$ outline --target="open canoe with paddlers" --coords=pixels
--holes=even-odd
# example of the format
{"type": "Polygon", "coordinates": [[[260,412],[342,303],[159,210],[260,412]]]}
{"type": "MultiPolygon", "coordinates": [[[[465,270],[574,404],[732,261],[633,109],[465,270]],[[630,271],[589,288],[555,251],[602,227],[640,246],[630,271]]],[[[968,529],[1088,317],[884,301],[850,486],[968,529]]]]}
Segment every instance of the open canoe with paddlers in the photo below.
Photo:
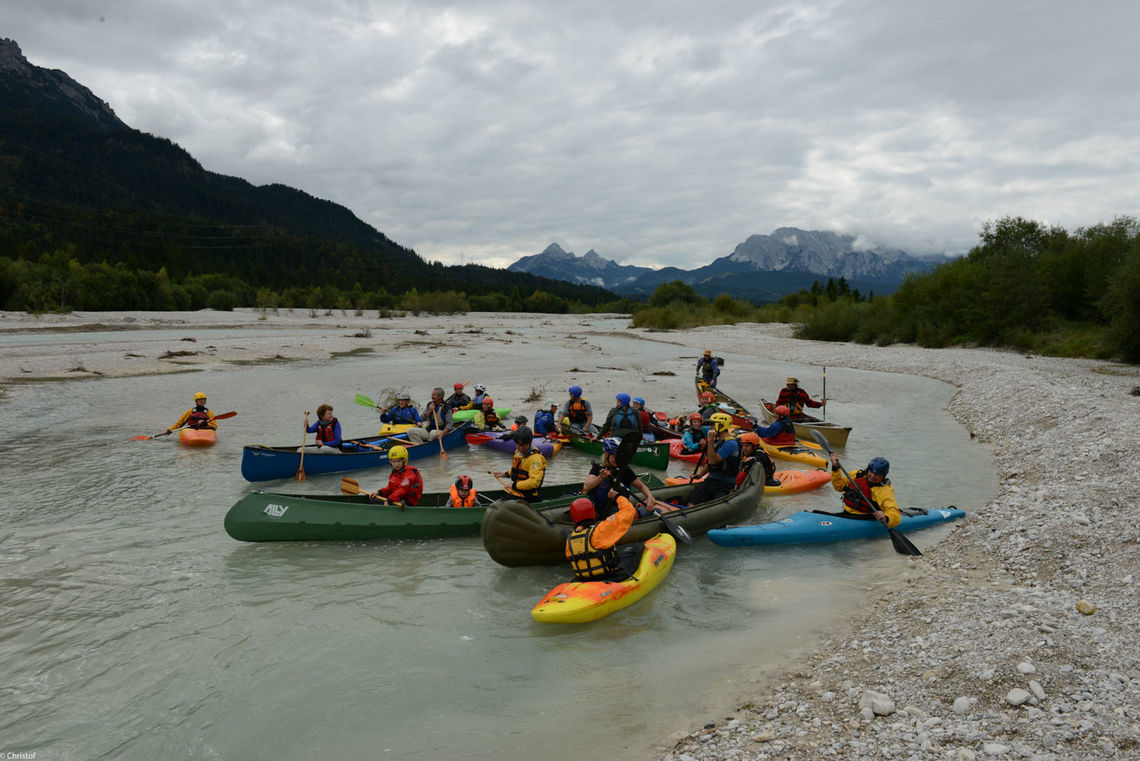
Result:
{"type": "MultiPolygon", "coordinates": [[[[887,538],[888,534],[883,525],[877,520],[824,512],[805,512],[801,511],[779,521],[761,524],[731,527],[709,531],[708,536],[715,544],[728,547],[829,542],[863,538],[887,538]]],[[[943,508],[903,508],[901,521],[894,531],[901,532],[915,531],[964,517],[966,512],[951,506],[943,508]]]]}
{"type": "Polygon", "coordinates": [[[217,441],[217,435],[215,430],[207,428],[203,429],[181,428],[178,433],[178,440],[181,445],[187,447],[207,447],[215,445],[217,441]]]}
{"type": "MultiPolygon", "coordinates": [[[[485,510],[480,533],[485,547],[492,559],[505,566],[554,565],[567,562],[564,552],[566,538],[572,529],[568,505],[548,508],[528,504],[524,500],[507,498],[496,502],[485,510]]],[[[721,498],[664,514],[667,519],[695,536],[716,528],[746,520],[756,513],[762,499],[764,474],[763,467],[757,462],[741,486],[721,498]]],[[[646,541],[661,531],[663,522],[654,514],[634,521],[618,544],[646,541]]],[[[694,486],[686,485],[658,488],[645,481],[658,501],[684,504],[694,486]]]]}
{"type": "Polygon", "coordinates": [[[633,575],[623,581],[573,581],[560,584],[549,591],[530,612],[536,621],[547,623],[583,623],[597,620],[616,611],[632,605],[661,583],[669,573],[676,555],[676,541],[667,533],[660,533],[647,541],[637,569],[633,575]]]}
{"type": "MultiPolygon", "coordinates": [[[[647,442],[643,441],[638,446],[631,460],[632,464],[659,470],[667,470],[669,457],[669,447],[667,442],[647,442]]],[[[569,441],[574,448],[600,457],[602,453],[602,439],[594,439],[570,434],[569,441]]]]}
{"type": "MultiPolygon", "coordinates": [[[[414,445],[403,439],[387,437],[368,437],[359,439],[345,440],[346,444],[358,446],[359,450],[334,453],[305,451],[303,464],[304,470],[308,475],[341,472],[362,469],[388,466],[387,452],[390,447],[397,444],[407,448],[409,460],[440,455],[440,441],[445,450],[466,445],[466,435],[470,430],[470,423],[464,423],[436,440],[414,445]]],[[[301,454],[296,447],[248,445],[243,448],[241,467],[242,476],[249,481],[257,481],[292,478],[301,466],[301,454]]]]}
{"type": "MultiPolygon", "coordinates": [[[[232,538],[247,542],[356,540],[459,537],[478,535],[485,507],[496,500],[510,497],[504,489],[478,491],[479,504],[468,508],[451,508],[449,492],[429,492],[422,494],[419,505],[402,507],[370,501],[366,494],[346,495],[302,495],[255,491],[236,502],[225,515],[224,528],[232,538]]],[[[558,485],[544,485],[539,492],[540,503],[546,505],[567,504],[580,494],[581,481],[558,485]]]]}
{"type": "MultiPolygon", "coordinates": [[[[851,428],[822,420],[810,415],[805,414],[791,418],[798,438],[811,439],[811,431],[815,430],[821,433],[833,447],[845,447],[851,428]]],[[[761,413],[766,422],[774,422],[778,417],[773,410],[775,405],[767,400],[761,399],[761,413]]]]}
{"type": "Polygon", "coordinates": [[[707,385],[697,377],[696,382],[696,391],[699,404],[701,395],[707,392],[713,395],[715,404],[724,412],[730,415],[734,427],[750,430],[756,426],[757,418],[746,408],[720,389],[707,385]]]}

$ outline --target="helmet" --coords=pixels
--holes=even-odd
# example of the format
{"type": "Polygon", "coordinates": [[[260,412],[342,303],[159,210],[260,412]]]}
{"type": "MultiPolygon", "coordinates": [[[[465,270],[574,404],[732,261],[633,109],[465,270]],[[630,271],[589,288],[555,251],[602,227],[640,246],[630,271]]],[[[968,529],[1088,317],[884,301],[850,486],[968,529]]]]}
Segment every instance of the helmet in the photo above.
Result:
{"type": "Polygon", "coordinates": [[[530,428],[524,425],[521,425],[513,432],[512,437],[516,443],[529,444],[533,439],[533,433],[530,428]]]}
{"type": "Polygon", "coordinates": [[[519,425],[525,425],[528,421],[528,417],[519,415],[515,417],[514,422],[519,425]]]}
{"type": "Polygon", "coordinates": [[[468,490],[473,488],[473,482],[470,476],[466,475],[462,475],[455,481],[455,485],[458,490],[468,490]]]}
{"type": "Polygon", "coordinates": [[[644,398],[638,397],[633,397],[631,401],[637,403],[644,409],[645,403],[644,398]]]}
{"type": "Polygon", "coordinates": [[[603,440],[603,452],[611,454],[615,454],[617,453],[621,443],[619,439],[612,437],[608,437],[603,440]]]}
{"type": "Polygon", "coordinates": [[[388,452],[388,458],[389,462],[399,459],[406,461],[408,460],[408,450],[403,446],[397,445],[390,448],[388,452]]]}
{"type": "Polygon", "coordinates": [[[410,401],[411,398],[409,393],[405,392],[398,393],[397,400],[399,401],[406,400],[410,401]]]}
{"type": "Polygon", "coordinates": [[[795,377],[787,377],[786,380],[786,384],[789,385],[795,385],[799,382],[797,378],[795,377]]]}
{"type": "Polygon", "coordinates": [[[486,386],[480,383],[474,385],[474,390],[478,393],[482,393],[486,392],[486,386]]]}
{"type": "Polygon", "coordinates": [[[730,415],[722,412],[718,412],[710,416],[710,420],[714,425],[717,431],[727,431],[731,429],[732,425],[732,419],[730,415]]]}
{"type": "Polygon", "coordinates": [[[694,412],[689,415],[688,420],[690,423],[695,421],[703,424],[704,420],[703,416],[699,412],[694,412]]]}
{"type": "Polygon", "coordinates": [[[488,396],[484,396],[482,402],[482,406],[485,408],[493,407],[493,399],[488,396]]]}
{"type": "Polygon", "coordinates": [[[193,397],[196,402],[199,399],[203,399],[207,398],[205,393],[201,392],[196,392],[193,397]]]}
{"type": "Polygon", "coordinates": [[[571,396],[576,397],[580,396],[582,393],[582,388],[576,385],[572,385],[574,386],[569,387],[568,391],[571,396]]]}
{"type": "Polygon", "coordinates": [[[624,392],[619,392],[615,397],[619,404],[624,407],[629,405],[630,401],[630,395],[624,392]]]}
{"type": "Polygon", "coordinates": [[[760,447],[760,436],[754,432],[748,432],[740,436],[740,442],[750,444],[755,447],[760,447]]]}
{"type": "Polygon", "coordinates": [[[874,457],[869,463],[867,467],[867,472],[878,474],[884,476],[888,474],[890,466],[888,460],[882,457],[874,457]]]}
{"type": "Polygon", "coordinates": [[[589,498],[581,497],[574,500],[570,505],[569,512],[572,522],[578,523],[596,518],[596,511],[593,503],[589,498]]]}
{"type": "Polygon", "coordinates": [[[779,416],[786,416],[790,414],[790,411],[788,407],[784,405],[778,405],[774,408],[773,412],[779,416]]]}
{"type": "Polygon", "coordinates": [[[711,404],[715,402],[715,396],[710,392],[706,391],[699,396],[700,403],[705,404],[711,404]]]}
{"type": "Polygon", "coordinates": [[[453,386],[454,390],[458,391],[462,391],[464,387],[464,384],[460,382],[456,382],[453,386]]]}

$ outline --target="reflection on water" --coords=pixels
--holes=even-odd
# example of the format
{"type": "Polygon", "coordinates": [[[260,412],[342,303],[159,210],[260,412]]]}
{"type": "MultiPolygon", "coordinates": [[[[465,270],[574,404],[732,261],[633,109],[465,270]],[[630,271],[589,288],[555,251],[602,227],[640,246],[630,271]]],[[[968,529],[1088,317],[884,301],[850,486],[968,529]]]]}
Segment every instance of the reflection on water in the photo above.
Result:
{"type": "MultiPolygon", "coordinates": [[[[337,492],[340,474],[251,486],[238,474],[241,444],[299,442],[302,411],[332,400],[349,436],[375,430],[375,411],[350,404],[351,397],[424,376],[424,357],[338,359],[334,373],[322,363],[236,369],[180,376],[56,383],[16,388],[0,409],[9,444],[3,462],[1,659],[9,667],[0,732],[6,751],[35,751],[51,759],[199,757],[257,759],[353,758],[476,759],[569,758],[581,725],[600,716],[598,750],[639,755],[677,729],[715,717],[724,692],[741,691],[860,603],[865,576],[888,576],[903,567],[887,541],[728,551],[701,539],[681,551],[673,573],[656,592],[622,613],[585,626],[542,626],[531,621],[528,608],[567,573],[557,568],[504,569],[488,559],[478,538],[382,542],[247,544],[232,541],[221,528],[226,509],[253,488],[315,494],[337,492]],[[182,450],[171,437],[134,443],[132,434],[158,432],[172,423],[198,388],[207,389],[215,411],[238,410],[211,450],[182,450]]],[[[902,504],[976,506],[994,491],[988,458],[942,410],[952,389],[931,380],[831,369],[829,383],[843,399],[831,408],[856,428],[844,458],[854,468],[880,452],[889,455],[902,504]]],[[[583,362],[577,350],[546,344],[523,363],[504,361],[504,346],[463,357],[462,375],[483,378],[508,405],[538,383],[564,387],[562,372],[583,362]]],[[[508,456],[476,447],[417,461],[431,490],[442,490],[460,473],[470,473],[482,489],[497,485],[485,471],[504,469],[508,456]]],[[[616,337],[590,339],[626,361],[649,367],[678,365],[677,347],[616,337]]],[[[645,378],[645,397],[677,412],[691,404],[686,371],[676,379],[645,378]]],[[[819,492],[767,502],[759,520],[837,504],[834,492],[819,492]]],[[[734,356],[722,382],[787,374],[782,364],[734,356]]],[[[550,482],[579,481],[590,458],[568,449],[550,461],[550,482]]],[[[590,390],[601,415],[615,388],[604,371],[575,378],[590,390]]],[[[429,360],[445,386],[455,355],[429,360]]],[[[386,470],[353,473],[367,488],[384,482],[386,470]]],[[[915,537],[923,547],[949,528],[940,528],[915,537]]],[[[762,392],[734,393],[747,405],[762,392]]]]}

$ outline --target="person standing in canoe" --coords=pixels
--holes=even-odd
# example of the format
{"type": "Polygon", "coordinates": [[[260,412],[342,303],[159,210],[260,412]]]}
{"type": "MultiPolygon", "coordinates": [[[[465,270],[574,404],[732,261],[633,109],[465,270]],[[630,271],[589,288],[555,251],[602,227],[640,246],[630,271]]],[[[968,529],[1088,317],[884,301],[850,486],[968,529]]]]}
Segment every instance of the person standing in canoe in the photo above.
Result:
{"type": "Polygon", "coordinates": [[[437,387],[431,391],[431,399],[426,405],[421,415],[423,427],[410,428],[407,432],[409,442],[422,443],[436,439],[453,429],[453,416],[452,409],[444,403],[443,388],[437,387]]]}
{"type": "Polygon", "coordinates": [[[682,442],[681,447],[682,452],[686,454],[695,454],[701,452],[705,445],[705,440],[711,427],[704,424],[705,420],[699,412],[694,412],[689,415],[688,425],[681,438],[682,442]]]}
{"type": "Polygon", "coordinates": [[[391,472],[387,486],[375,492],[369,493],[370,499],[377,501],[382,500],[401,507],[418,505],[423,492],[423,485],[422,476],[416,468],[408,464],[408,452],[404,446],[397,445],[391,447],[388,452],[388,458],[391,468],[391,472]]]}
{"type": "Polygon", "coordinates": [[[819,408],[826,405],[826,399],[819,401],[814,400],[802,389],[798,386],[799,380],[794,377],[787,377],[786,386],[781,389],[775,403],[777,405],[783,405],[787,407],[793,419],[804,416],[803,409],[805,405],[812,408],[819,408]]]}
{"type": "Polygon", "coordinates": [[[619,438],[630,432],[642,433],[640,415],[638,411],[631,406],[631,398],[629,394],[624,392],[619,392],[616,396],[617,405],[610,410],[603,424],[596,435],[601,438],[611,435],[619,438]]]}
{"type": "Polygon", "coordinates": [[[853,481],[849,481],[841,469],[837,455],[833,451],[829,457],[832,467],[831,482],[834,489],[843,493],[844,514],[849,517],[872,518],[884,523],[889,528],[896,528],[901,520],[901,515],[892,484],[887,476],[890,466],[888,461],[882,457],[875,457],[869,463],[866,469],[858,470],[851,474],[853,481]]]}
{"type": "Polygon", "coordinates": [[[481,411],[476,414],[473,422],[475,427],[483,431],[504,431],[506,428],[502,420],[494,409],[494,400],[488,396],[484,395],[481,404],[481,411]]]}
{"type": "Polygon", "coordinates": [[[410,405],[411,397],[407,392],[401,392],[397,397],[397,407],[381,408],[381,422],[397,425],[403,424],[416,425],[422,421],[417,409],[410,405]]]}
{"type": "Polygon", "coordinates": [[[539,411],[535,413],[535,420],[534,433],[539,436],[546,436],[550,434],[557,434],[559,430],[556,417],[557,409],[557,404],[552,402],[547,410],[539,411]]]}
{"type": "Polygon", "coordinates": [[[644,542],[633,542],[618,546],[617,544],[638,517],[638,511],[629,499],[613,490],[607,495],[607,501],[612,499],[617,503],[618,510],[602,520],[598,520],[594,502],[586,498],[578,498],[571,503],[569,511],[574,527],[566,541],[565,552],[578,581],[623,581],[636,573],[644,548],[644,542]]]}
{"type": "Polygon", "coordinates": [[[217,430],[217,424],[214,420],[214,415],[206,406],[206,395],[202,392],[196,392],[193,397],[194,405],[182,414],[175,424],[166,430],[165,434],[171,434],[174,430],[184,427],[199,430],[204,429],[217,430]]]}
{"type": "Polygon", "coordinates": [[[731,432],[732,420],[728,414],[719,411],[710,418],[713,428],[706,440],[705,461],[702,465],[707,471],[707,476],[690,493],[687,505],[691,506],[723,497],[735,487],[737,474],[740,469],[740,447],[731,432]]]}
{"type": "Polygon", "coordinates": [[[584,482],[582,491],[593,501],[597,515],[607,518],[613,511],[614,503],[610,495],[615,488],[622,492],[637,490],[644,496],[645,507],[638,510],[644,510],[646,516],[657,507],[657,503],[652,493],[646,485],[628,465],[619,469],[617,465],[616,458],[621,443],[619,439],[610,437],[603,440],[603,449],[601,461],[592,463],[590,471],[584,482]]]}
{"type": "Polygon", "coordinates": [[[582,388],[576,384],[568,388],[569,398],[562,407],[559,416],[560,421],[566,422],[571,433],[589,436],[594,432],[592,408],[589,402],[582,398],[582,388]]]}
{"type": "Polygon", "coordinates": [[[306,447],[306,451],[320,451],[333,448],[338,453],[342,445],[342,431],[340,423],[334,415],[334,408],[328,404],[321,404],[317,409],[317,422],[309,424],[309,411],[305,412],[304,424],[306,433],[316,433],[317,447],[306,447]]]}
{"type": "Polygon", "coordinates": [[[519,493],[528,502],[536,502],[545,475],[546,459],[537,449],[532,448],[533,433],[527,426],[521,426],[510,434],[516,445],[516,450],[513,456],[510,471],[493,474],[499,478],[510,479],[512,489],[519,493]]]}
{"type": "Polygon", "coordinates": [[[450,505],[457,508],[464,507],[472,507],[477,505],[477,492],[473,485],[473,481],[469,475],[461,475],[450,488],[450,505]]]}
{"type": "Polygon", "coordinates": [[[796,444],[796,437],[795,428],[789,413],[789,407],[779,403],[772,411],[778,418],[766,426],[755,428],[757,435],[767,443],[776,446],[790,446],[796,444]]]}
{"type": "Polygon", "coordinates": [[[454,392],[444,401],[453,411],[460,410],[468,410],[474,408],[473,399],[464,393],[464,383],[458,382],[453,385],[454,392]]]}
{"type": "Polygon", "coordinates": [[[696,367],[696,373],[698,378],[709,387],[716,388],[718,379],[720,372],[720,361],[712,356],[711,350],[706,349],[698,360],[696,367]]]}

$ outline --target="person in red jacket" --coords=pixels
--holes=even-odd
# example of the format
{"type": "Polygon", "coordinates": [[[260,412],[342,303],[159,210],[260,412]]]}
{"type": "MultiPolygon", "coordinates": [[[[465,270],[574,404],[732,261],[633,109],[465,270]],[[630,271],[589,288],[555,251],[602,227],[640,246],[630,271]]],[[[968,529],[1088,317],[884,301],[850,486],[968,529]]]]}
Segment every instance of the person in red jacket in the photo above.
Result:
{"type": "Polygon", "coordinates": [[[803,409],[805,405],[812,408],[819,408],[826,405],[826,399],[819,401],[814,400],[802,389],[798,385],[798,379],[794,377],[788,377],[784,388],[780,390],[776,403],[787,407],[792,418],[798,418],[804,415],[803,409]]]}
{"type": "Polygon", "coordinates": [[[415,467],[408,465],[408,453],[405,447],[399,445],[391,447],[388,453],[388,457],[391,468],[391,472],[387,486],[369,495],[372,500],[382,501],[402,507],[418,505],[423,492],[423,484],[422,477],[415,467]]]}

